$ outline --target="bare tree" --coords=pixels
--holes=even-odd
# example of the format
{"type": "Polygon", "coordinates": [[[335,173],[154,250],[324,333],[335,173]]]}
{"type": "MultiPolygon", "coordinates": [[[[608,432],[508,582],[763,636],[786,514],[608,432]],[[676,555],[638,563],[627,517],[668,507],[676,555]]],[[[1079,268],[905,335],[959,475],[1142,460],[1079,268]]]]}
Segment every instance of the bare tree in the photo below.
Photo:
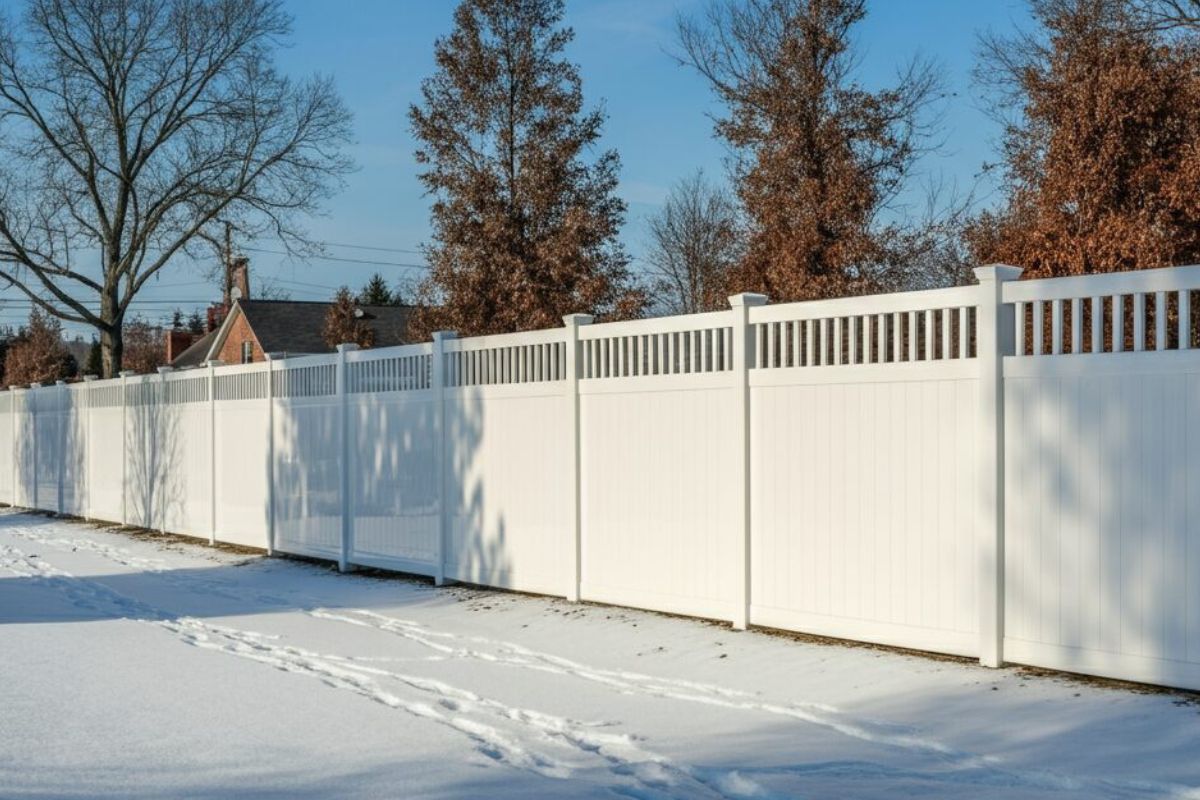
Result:
{"type": "Polygon", "coordinates": [[[65,320],[92,325],[99,333],[106,377],[118,371],[122,362],[124,320],[133,298],[171,259],[205,240],[219,240],[218,221],[230,222],[246,236],[271,234],[293,248],[306,241],[298,220],[336,188],[351,165],[341,149],[350,136],[349,115],[328,78],[295,81],[275,71],[271,50],[290,33],[290,20],[278,0],[29,0],[22,22],[0,21],[0,276],[47,312],[65,320]]]}
{"type": "Polygon", "coordinates": [[[727,191],[708,182],[700,170],[674,185],[662,209],[649,220],[649,245],[645,258],[651,267],[650,283],[651,295],[658,310],[673,314],[688,314],[725,308],[729,273],[740,261],[744,249],[742,230],[736,201],[727,191]]]}
{"type": "Polygon", "coordinates": [[[680,61],[695,68],[708,82],[728,112],[716,121],[716,133],[733,148],[733,180],[747,219],[747,250],[737,277],[737,289],[764,291],[779,300],[801,300],[870,290],[879,286],[878,267],[893,260],[897,229],[886,214],[912,178],[917,161],[936,144],[930,138],[939,120],[930,107],[942,94],[937,71],[932,63],[915,59],[900,69],[895,86],[872,92],[857,82],[853,30],[866,14],[865,0],[711,0],[704,15],[679,19],[680,61]]]}
{"type": "Polygon", "coordinates": [[[337,290],[333,301],[326,313],[323,328],[323,338],[331,349],[342,343],[353,343],[364,349],[372,347],[376,340],[375,332],[363,317],[362,310],[349,288],[344,286],[337,290]]]}

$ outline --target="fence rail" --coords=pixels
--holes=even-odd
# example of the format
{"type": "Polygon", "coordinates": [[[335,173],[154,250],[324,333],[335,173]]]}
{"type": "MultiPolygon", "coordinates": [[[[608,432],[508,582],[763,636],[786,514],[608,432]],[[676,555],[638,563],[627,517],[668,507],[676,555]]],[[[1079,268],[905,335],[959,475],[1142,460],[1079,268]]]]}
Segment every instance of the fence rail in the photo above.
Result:
{"type": "Polygon", "coordinates": [[[439,332],[432,342],[366,351],[344,346],[332,354],[0,392],[0,500],[23,506],[335,560],[344,569],[366,565],[482,584],[700,616],[978,657],[1200,689],[1200,482],[1200,266],[1025,282],[1013,268],[987,267],[977,286],[774,306],[755,294],[732,297],[729,311],[598,325],[575,314],[559,329],[463,339],[439,332]]]}

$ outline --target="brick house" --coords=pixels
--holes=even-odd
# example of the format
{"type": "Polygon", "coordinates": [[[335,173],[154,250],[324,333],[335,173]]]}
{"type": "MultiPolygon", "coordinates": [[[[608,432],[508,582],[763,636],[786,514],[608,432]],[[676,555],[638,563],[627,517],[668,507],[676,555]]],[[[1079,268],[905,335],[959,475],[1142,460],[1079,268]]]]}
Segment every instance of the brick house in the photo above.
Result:
{"type": "MultiPolygon", "coordinates": [[[[247,259],[238,259],[232,267],[230,286],[224,303],[210,307],[208,317],[208,332],[200,336],[177,330],[167,332],[167,359],[176,368],[198,367],[211,359],[229,364],[263,361],[267,352],[283,356],[325,353],[334,350],[324,342],[322,333],[326,315],[333,302],[250,299],[248,267],[247,259]]],[[[384,347],[408,343],[407,328],[413,308],[409,306],[359,306],[359,314],[375,332],[375,347],[384,347]]]]}

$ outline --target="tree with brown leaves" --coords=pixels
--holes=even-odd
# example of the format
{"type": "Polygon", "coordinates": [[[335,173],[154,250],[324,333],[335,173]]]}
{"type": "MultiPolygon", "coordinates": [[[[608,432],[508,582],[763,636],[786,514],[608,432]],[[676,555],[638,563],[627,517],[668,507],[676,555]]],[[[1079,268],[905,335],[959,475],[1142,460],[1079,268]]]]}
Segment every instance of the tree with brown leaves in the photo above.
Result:
{"type": "Polygon", "coordinates": [[[927,111],[939,95],[939,82],[931,64],[915,59],[902,70],[895,88],[871,92],[856,82],[852,31],[865,15],[865,0],[713,0],[702,18],[679,20],[681,61],[694,67],[709,82],[728,113],[716,122],[715,132],[734,150],[733,179],[749,225],[747,251],[730,291],[762,291],[778,302],[858,293],[901,283],[886,266],[898,260],[891,249],[902,240],[897,225],[882,219],[911,178],[918,159],[928,148],[933,123],[927,111]]]}
{"type": "Polygon", "coordinates": [[[343,286],[336,293],[334,301],[326,313],[323,330],[324,341],[331,349],[342,343],[353,343],[364,349],[372,347],[375,342],[375,332],[363,317],[361,309],[353,294],[348,287],[343,286]]]}
{"type": "Polygon", "coordinates": [[[63,341],[61,322],[36,308],[31,311],[27,326],[20,331],[9,346],[5,361],[4,382],[6,386],[27,386],[33,383],[50,384],[73,375],[76,369],[75,363],[63,341]]]}
{"type": "Polygon", "coordinates": [[[1038,0],[1032,6],[1039,29],[1013,38],[984,38],[979,78],[1003,108],[1013,113],[1004,136],[1005,206],[981,216],[968,234],[977,261],[1002,261],[1023,267],[1033,277],[1071,275],[1155,267],[1200,261],[1200,50],[1195,39],[1145,24],[1147,6],[1122,0],[1038,0]]]}
{"type": "Polygon", "coordinates": [[[162,327],[153,324],[139,316],[126,324],[124,331],[124,349],[123,362],[124,368],[142,374],[154,374],[159,366],[167,365],[164,331],[162,327]]]}
{"type": "Polygon", "coordinates": [[[619,161],[616,151],[605,151],[589,163],[584,154],[599,142],[604,115],[601,109],[584,110],[579,69],[562,56],[574,33],[562,26],[563,0],[463,0],[454,12],[455,30],[435,44],[436,73],[422,83],[422,102],[409,110],[413,131],[420,144],[415,157],[425,169],[420,178],[434,200],[432,212],[433,242],[426,249],[432,272],[420,291],[423,308],[413,326],[419,336],[441,327],[472,335],[560,326],[562,315],[579,311],[605,317],[637,312],[642,298],[630,289],[626,255],[617,237],[626,206],[616,195],[619,161]]]}
{"type": "Polygon", "coordinates": [[[649,245],[645,257],[651,268],[650,285],[653,300],[658,310],[672,314],[688,314],[728,308],[727,293],[730,273],[740,261],[744,247],[743,229],[735,200],[722,188],[711,185],[700,171],[673,186],[664,206],[648,221],[649,245]]]}

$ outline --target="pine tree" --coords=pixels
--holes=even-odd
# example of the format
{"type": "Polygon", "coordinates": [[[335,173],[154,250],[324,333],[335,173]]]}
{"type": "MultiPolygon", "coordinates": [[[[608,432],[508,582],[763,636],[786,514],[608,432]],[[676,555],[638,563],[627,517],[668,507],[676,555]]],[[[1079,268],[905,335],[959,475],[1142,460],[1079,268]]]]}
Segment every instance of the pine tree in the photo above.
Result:
{"type": "Polygon", "coordinates": [[[415,158],[425,169],[420,178],[434,200],[432,212],[433,242],[426,249],[432,275],[421,287],[422,310],[412,328],[420,335],[440,327],[471,335],[558,326],[564,313],[589,312],[603,317],[637,313],[644,299],[630,287],[626,255],[617,237],[626,206],[616,195],[619,161],[616,151],[604,151],[589,163],[584,154],[598,144],[605,115],[601,109],[585,110],[578,67],[562,57],[574,34],[562,25],[563,0],[463,0],[454,12],[455,30],[435,44],[436,73],[422,83],[422,102],[410,108],[410,120],[419,145],[415,158]]]}
{"type": "Polygon", "coordinates": [[[396,303],[396,299],[382,275],[375,272],[359,292],[358,301],[363,305],[388,306],[396,303]]]}

